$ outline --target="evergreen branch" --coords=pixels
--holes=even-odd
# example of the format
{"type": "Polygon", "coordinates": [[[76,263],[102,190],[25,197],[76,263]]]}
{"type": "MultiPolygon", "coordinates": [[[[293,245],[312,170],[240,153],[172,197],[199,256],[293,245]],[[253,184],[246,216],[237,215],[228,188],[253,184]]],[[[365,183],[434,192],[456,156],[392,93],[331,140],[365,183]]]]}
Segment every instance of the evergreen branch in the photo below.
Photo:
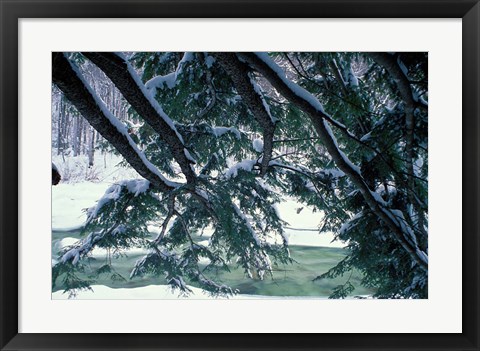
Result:
{"type": "Polygon", "coordinates": [[[338,147],[337,142],[326,121],[329,117],[324,111],[317,99],[297,85],[286,78],[280,68],[270,59],[264,55],[252,53],[236,53],[240,58],[245,61],[264,76],[279,92],[305,112],[309,117],[316,131],[322,139],[325,146],[340,170],[342,170],[358,188],[362,194],[366,202],[371,209],[392,231],[397,240],[404,249],[409,253],[411,257],[424,271],[428,271],[428,265],[427,256],[418,252],[418,247],[413,246],[405,237],[404,229],[392,217],[391,211],[385,207],[385,204],[377,199],[362,176],[359,170],[338,147]]]}
{"type": "MultiPolygon", "coordinates": [[[[351,132],[350,132],[346,126],[336,120],[332,118],[328,115],[324,115],[324,118],[330,122],[334,126],[340,130],[345,136],[353,140],[363,146],[373,151],[375,155],[381,159],[387,166],[391,170],[398,175],[409,175],[411,174],[398,170],[383,156],[383,152],[363,141],[351,132]]],[[[302,75],[296,68],[294,64],[290,61],[292,66],[297,72],[300,75],[304,78],[318,85],[319,87],[324,88],[319,85],[308,77],[302,75]]],[[[420,177],[412,175],[422,181],[427,182],[427,181],[420,177]]],[[[348,103],[350,102],[338,96],[338,98],[348,103]]],[[[399,178],[399,181],[404,183],[403,179],[399,178]]],[[[410,186],[406,186],[408,190],[411,189],[410,186]]],[[[320,140],[323,138],[315,138],[320,140]]],[[[355,107],[361,108],[360,107],[355,105],[355,107]]],[[[372,113],[367,111],[365,112],[372,113]]]]}
{"type": "Polygon", "coordinates": [[[275,131],[275,123],[270,114],[268,106],[260,91],[254,84],[253,78],[249,77],[249,67],[238,59],[234,53],[216,53],[212,54],[231,78],[237,91],[245,102],[257,121],[260,125],[263,131],[263,155],[261,163],[261,170],[260,174],[262,177],[266,174],[273,150],[273,139],[275,131]]]}

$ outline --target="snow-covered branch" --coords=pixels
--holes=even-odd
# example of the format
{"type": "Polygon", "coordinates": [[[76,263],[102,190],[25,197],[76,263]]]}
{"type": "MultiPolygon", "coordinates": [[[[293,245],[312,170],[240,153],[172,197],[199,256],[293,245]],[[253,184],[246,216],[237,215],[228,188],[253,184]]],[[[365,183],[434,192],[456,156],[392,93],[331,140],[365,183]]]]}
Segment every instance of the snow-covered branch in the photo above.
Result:
{"type": "Polygon", "coordinates": [[[193,52],[186,52],[178,64],[175,72],[170,73],[164,76],[155,76],[145,83],[145,87],[149,90],[151,95],[154,96],[157,89],[165,89],[163,88],[173,89],[177,83],[178,77],[182,74],[184,65],[188,62],[193,60],[194,56],[193,52]]]}
{"type": "Polygon", "coordinates": [[[408,238],[411,234],[405,231],[404,226],[400,225],[388,208],[385,208],[385,203],[374,196],[375,192],[370,189],[361,174],[359,167],[352,163],[339,147],[337,141],[330,128],[326,120],[328,116],[317,98],[301,87],[286,78],[285,74],[279,66],[265,53],[237,53],[238,57],[249,64],[253,68],[259,72],[270,82],[272,86],[286,98],[303,110],[309,117],[315,129],[321,138],[325,146],[339,169],[343,171],[357,187],[360,191],[369,207],[381,220],[387,224],[394,234],[396,238],[405,250],[420,267],[426,271],[428,266],[425,253],[421,252],[417,246],[412,245],[408,238]]]}
{"type": "MultiPolygon", "coordinates": [[[[403,63],[390,54],[386,53],[375,52],[368,54],[376,63],[384,67],[393,78],[393,80],[404,103],[406,135],[405,145],[406,165],[408,177],[407,185],[407,192],[410,200],[413,205],[417,204],[415,197],[415,183],[414,160],[414,146],[415,110],[418,106],[416,96],[412,88],[407,74],[407,70],[403,63]]],[[[417,212],[420,212],[420,208],[415,206],[417,212]]],[[[421,228],[422,224],[418,227],[421,228]]]]}
{"type": "Polygon", "coordinates": [[[110,79],[126,99],[143,119],[157,132],[159,136],[168,146],[173,156],[179,165],[186,178],[188,183],[195,183],[196,176],[190,165],[195,162],[190,158],[186,154],[182,136],[177,131],[172,120],[168,116],[145,86],[131,65],[123,56],[113,53],[85,52],[83,54],[102,70],[110,79]]]}

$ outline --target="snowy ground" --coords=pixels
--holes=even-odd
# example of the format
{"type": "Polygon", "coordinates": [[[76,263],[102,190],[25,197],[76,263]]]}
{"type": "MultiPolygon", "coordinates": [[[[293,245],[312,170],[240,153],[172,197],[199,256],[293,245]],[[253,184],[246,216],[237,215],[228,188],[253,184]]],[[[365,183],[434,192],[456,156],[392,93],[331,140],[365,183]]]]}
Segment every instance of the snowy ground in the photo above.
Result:
{"type": "MultiPolygon", "coordinates": [[[[86,291],[80,292],[77,298],[88,300],[117,299],[153,300],[179,298],[180,299],[211,299],[211,297],[200,289],[195,287],[189,287],[192,291],[191,295],[185,296],[179,295],[168,286],[162,285],[155,285],[133,288],[112,288],[101,285],[92,285],[91,287],[93,291],[86,291]]],[[[256,299],[285,299],[285,297],[277,296],[247,295],[239,294],[227,298],[225,297],[217,297],[217,299],[231,299],[235,300],[256,299]]],[[[68,294],[65,294],[61,291],[57,291],[52,294],[52,299],[64,300],[68,300],[68,294]]],[[[302,295],[301,299],[308,298],[323,299],[327,299],[327,297],[303,297],[302,295]]]]}
{"type": "MultiPolygon", "coordinates": [[[[82,175],[88,175],[88,171],[85,166],[86,160],[80,158],[69,158],[64,161],[59,157],[54,157],[54,161],[61,173],[68,174],[68,179],[52,187],[52,231],[67,231],[78,229],[84,222],[86,218],[85,209],[93,206],[111,184],[121,179],[139,178],[135,171],[116,166],[120,161],[119,157],[111,155],[102,156],[100,155],[95,157],[100,164],[89,174],[94,178],[88,181],[81,181],[82,175]]],[[[286,229],[290,245],[321,247],[344,247],[344,243],[337,241],[332,242],[333,238],[333,233],[325,233],[319,234],[316,230],[322,218],[318,212],[313,213],[311,209],[287,198],[284,202],[277,206],[282,219],[289,223],[289,227],[296,228],[304,230],[286,229]],[[300,207],[304,208],[298,213],[300,207]]],[[[151,299],[174,298],[178,296],[177,292],[172,292],[169,287],[156,285],[124,289],[114,289],[101,285],[93,286],[95,292],[81,292],[77,298],[86,299],[121,299],[125,298],[134,299],[151,299]]],[[[73,243],[78,239],[66,236],[54,245],[56,250],[73,243]]],[[[192,287],[194,293],[191,297],[196,299],[209,298],[199,289],[192,287]]],[[[52,299],[61,299],[68,298],[68,295],[59,291],[52,294],[52,299]]],[[[104,250],[97,249],[93,253],[94,257],[105,255],[104,250]]],[[[130,254],[139,254],[143,249],[133,248],[130,254]]],[[[244,295],[239,295],[235,298],[256,298],[256,296],[244,295]]]]}

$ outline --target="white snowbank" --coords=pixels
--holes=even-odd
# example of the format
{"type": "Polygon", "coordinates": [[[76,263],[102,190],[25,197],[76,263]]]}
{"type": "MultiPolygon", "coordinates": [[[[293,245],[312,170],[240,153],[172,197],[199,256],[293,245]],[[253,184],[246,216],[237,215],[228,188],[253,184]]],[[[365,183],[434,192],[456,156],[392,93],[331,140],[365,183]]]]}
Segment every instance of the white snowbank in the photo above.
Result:
{"type": "MultiPolygon", "coordinates": [[[[193,291],[189,296],[180,296],[178,291],[173,291],[169,286],[161,285],[151,285],[143,287],[131,288],[112,288],[101,285],[92,285],[93,292],[91,291],[83,291],[79,292],[75,299],[80,300],[124,299],[138,300],[143,299],[143,300],[176,299],[228,299],[223,297],[212,297],[202,291],[201,289],[189,286],[187,287],[193,291]]],[[[240,295],[240,294],[227,298],[230,299],[301,299],[326,299],[326,297],[290,297],[270,296],[248,295],[240,295]]],[[[63,291],[59,291],[52,293],[52,300],[64,300],[68,299],[68,294],[63,293],[63,291]]]]}
{"type": "Polygon", "coordinates": [[[83,210],[94,206],[97,200],[101,198],[107,189],[112,184],[106,183],[99,183],[83,182],[74,184],[60,184],[52,187],[52,230],[57,231],[63,231],[81,227],[87,218],[86,214],[83,210]]]}

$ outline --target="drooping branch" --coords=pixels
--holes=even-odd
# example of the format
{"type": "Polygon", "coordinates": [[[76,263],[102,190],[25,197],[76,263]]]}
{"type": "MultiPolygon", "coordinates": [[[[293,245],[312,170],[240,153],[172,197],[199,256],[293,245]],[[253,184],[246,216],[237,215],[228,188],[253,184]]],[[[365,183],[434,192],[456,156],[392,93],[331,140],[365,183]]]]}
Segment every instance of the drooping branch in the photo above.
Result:
{"type": "Polygon", "coordinates": [[[296,105],[308,115],[316,131],[321,138],[325,146],[339,169],[343,171],[358,188],[372,212],[388,226],[397,240],[405,250],[412,258],[423,270],[427,271],[428,267],[428,256],[413,244],[411,238],[414,234],[409,228],[407,224],[398,220],[392,211],[386,207],[384,202],[375,192],[371,191],[362,176],[359,168],[352,163],[345,154],[341,151],[326,119],[328,117],[318,99],[296,84],[288,80],[282,70],[269,58],[267,54],[243,53],[237,53],[238,57],[264,76],[279,93],[296,105]]]}
{"type": "Polygon", "coordinates": [[[254,84],[253,78],[249,77],[249,67],[238,59],[234,53],[212,53],[212,56],[215,57],[223,68],[231,78],[237,91],[250,110],[261,127],[263,132],[263,157],[261,163],[261,176],[266,174],[272,156],[273,146],[273,140],[275,129],[275,124],[263,97],[254,84]]]}
{"type": "MultiPolygon", "coordinates": [[[[408,177],[407,184],[408,184],[407,191],[410,201],[415,207],[418,213],[420,211],[415,200],[415,184],[414,161],[414,137],[415,117],[414,113],[418,105],[415,100],[409,79],[402,70],[395,57],[387,53],[373,52],[367,54],[371,59],[375,61],[378,65],[383,66],[393,79],[398,90],[399,95],[404,103],[405,115],[406,138],[405,143],[406,165],[408,177]]],[[[419,229],[423,232],[422,224],[419,229]]]]}
{"type": "Polygon", "coordinates": [[[103,52],[84,52],[83,54],[103,71],[110,79],[119,90],[125,98],[143,119],[157,132],[159,136],[168,146],[174,158],[179,165],[186,178],[188,183],[195,183],[197,177],[191,167],[193,161],[186,150],[181,136],[177,131],[171,119],[167,116],[158,103],[149,93],[145,86],[131,66],[123,57],[114,53],[103,52]]]}
{"type": "Polygon", "coordinates": [[[144,154],[138,149],[133,141],[128,134],[125,128],[108,110],[85,81],[74,65],[70,63],[63,53],[52,53],[52,71],[53,83],[63,92],[66,97],[77,109],[90,124],[94,128],[119,151],[128,163],[142,176],[149,181],[154,186],[164,192],[168,192],[178,186],[178,184],[170,181],[163,177],[156,168],[146,159],[144,154]]]}

